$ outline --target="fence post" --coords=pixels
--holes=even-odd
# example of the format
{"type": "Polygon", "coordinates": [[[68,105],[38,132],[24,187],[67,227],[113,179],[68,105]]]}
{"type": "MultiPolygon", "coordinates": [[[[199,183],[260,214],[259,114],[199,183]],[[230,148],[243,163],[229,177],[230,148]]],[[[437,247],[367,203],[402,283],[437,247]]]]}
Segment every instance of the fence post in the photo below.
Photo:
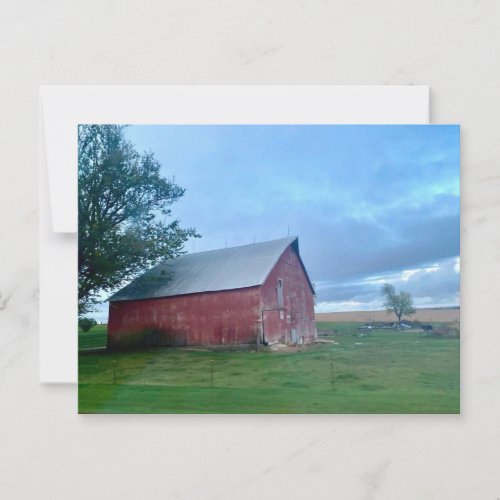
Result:
{"type": "Polygon", "coordinates": [[[332,389],[335,389],[335,375],[334,368],[333,353],[330,353],[330,374],[332,389]]]}

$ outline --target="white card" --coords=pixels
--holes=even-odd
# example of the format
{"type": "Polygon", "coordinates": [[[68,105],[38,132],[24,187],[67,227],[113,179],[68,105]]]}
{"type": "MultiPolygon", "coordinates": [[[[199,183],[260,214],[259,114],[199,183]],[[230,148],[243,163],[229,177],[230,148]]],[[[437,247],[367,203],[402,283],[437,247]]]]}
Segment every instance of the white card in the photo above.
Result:
{"type": "Polygon", "coordinates": [[[429,88],[425,86],[158,86],[151,87],[105,86],[47,86],[40,89],[40,377],[41,383],[77,383],[77,377],[77,154],[77,127],[79,123],[163,124],[429,124],[429,88]]]}

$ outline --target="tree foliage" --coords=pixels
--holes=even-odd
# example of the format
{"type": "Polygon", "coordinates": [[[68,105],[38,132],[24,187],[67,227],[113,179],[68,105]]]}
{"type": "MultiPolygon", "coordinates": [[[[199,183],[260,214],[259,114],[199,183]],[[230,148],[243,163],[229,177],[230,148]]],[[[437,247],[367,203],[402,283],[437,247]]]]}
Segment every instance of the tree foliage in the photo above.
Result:
{"type": "Polygon", "coordinates": [[[161,166],[152,153],[139,153],[131,142],[124,139],[124,126],[108,125],[81,125],[78,132],[79,240],[78,253],[79,291],[79,315],[89,311],[98,300],[99,294],[105,292],[110,293],[161,260],[176,257],[183,252],[183,245],[189,237],[199,237],[194,228],[181,228],[179,220],[172,217],[170,206],[182,197],[185,190],[175,183],[175,179],[162,177],[160,171],[161,166]]]}
{"type": "Polygon", "coordinates": [[[402,291],[398,293],[393,285],[387,283],[382,286],[382,294],[384,298],[384,307],[388,313],[394,313],[398,320],[398,324],[401,325],[401,318],[415,313],[416,311],[413,305],[412,297],[410,293],[402,291]]]}
{"type": "Polygon", "coordinates": [[[81,328],[83,332],[87,332],[88,331],[93,327],[97,325],[97,321],[93,318],[87,317],[81,317],[83,318],[79,318],[78,323],[79,328],[81,328]]]}

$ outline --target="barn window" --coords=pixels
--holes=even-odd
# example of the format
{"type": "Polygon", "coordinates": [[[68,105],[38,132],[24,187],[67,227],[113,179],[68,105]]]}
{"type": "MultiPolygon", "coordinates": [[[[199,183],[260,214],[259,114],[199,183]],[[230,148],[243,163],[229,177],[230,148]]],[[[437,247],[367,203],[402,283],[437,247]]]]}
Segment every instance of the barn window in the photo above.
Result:
{"type": "Polygon", "coordinates": [[[277,294],[277,298],[278,308],[283,308],[284,306],[283,293],[283,286],[282,281],[283,280],[279,279],[277,281],[277,288],[276,286],[277,294]]]}
{"type": "Polygon", "coordinates": [[[280,310],[280,320],[284,320],[285,316],[284,315],[284,311],[282,310],[280,310]]]}

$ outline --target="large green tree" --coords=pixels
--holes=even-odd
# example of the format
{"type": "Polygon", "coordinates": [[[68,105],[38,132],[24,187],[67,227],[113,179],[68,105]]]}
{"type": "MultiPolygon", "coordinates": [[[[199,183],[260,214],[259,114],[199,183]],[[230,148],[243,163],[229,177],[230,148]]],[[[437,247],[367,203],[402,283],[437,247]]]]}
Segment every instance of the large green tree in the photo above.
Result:
{"type": "Polygon", "coordinates": [[[416,311],[413,305],[412,297],[410,293],[402,291],[398,293],[393,285],[387,283],[382,286],[382,295],[384,299],[384,303],[383,305],[387,312],[395,314],[397,318],[399,327],[401,324],[401,320],[403,316],[408,316],[415,313],[416,311]]]}
{"type": "Polygon", "coordinates": [[[108,125],[81,125],[78,132],[79,243],[78,248],[79,295],[79,315],[90,311],[102,292],[110,293],[160,260],[176,257],[183,252],[183,245],[189,237],[199,237],[194,228],[181,228],[179,220],[172,217],[170,206],[182,197],[185,190],[176,184],[174,179],[161,176],[160,165],[153,153],[139,153],[131,142],[125,139],[124,126],[108,125]]]}

